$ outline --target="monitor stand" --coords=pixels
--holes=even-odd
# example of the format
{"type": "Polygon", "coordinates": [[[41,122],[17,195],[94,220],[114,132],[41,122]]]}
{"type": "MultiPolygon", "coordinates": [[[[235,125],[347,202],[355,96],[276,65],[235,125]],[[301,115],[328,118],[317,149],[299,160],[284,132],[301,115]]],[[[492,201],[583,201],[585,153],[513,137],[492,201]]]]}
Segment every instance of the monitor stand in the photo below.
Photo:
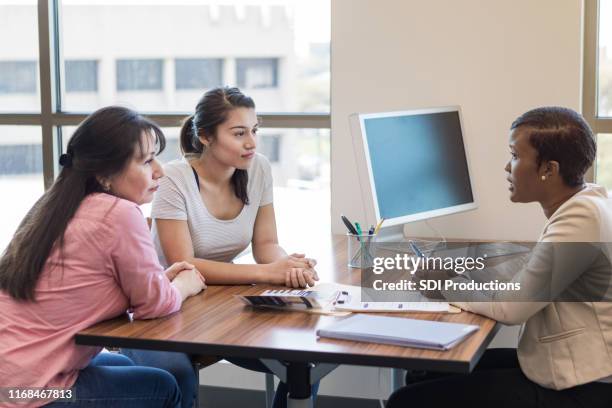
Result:
{"type": "MultiPolygon", "coordinates": [[[[376,237],[376,248],[389,251],[413,254],[417,256],[429,256],[435,251],[443,250],[447,249],[447,241],[435,228],[426,222],[426,223],[439,238],[422,239],[405,237],[403,225],[395,226],[381,229],[376,237]]],[[[471,249],[471,256],[484,256],[489,258],[527,253],[531,250],[528,246],[510,242],[489,242],[475,243],[465,242],[471,249]]]]}
{"type": "Polygon", "coordinates": [[[428,255],[445,243],[444,237],[427,239],[418,239],[404,236],[404,225],[398,225],[390,227],[382,228],[377,235],[376,240],[378,248],[389,251],[411,253],[416,255],[420,255],[415,252],[414,245],[423,255],[428,255]]]}

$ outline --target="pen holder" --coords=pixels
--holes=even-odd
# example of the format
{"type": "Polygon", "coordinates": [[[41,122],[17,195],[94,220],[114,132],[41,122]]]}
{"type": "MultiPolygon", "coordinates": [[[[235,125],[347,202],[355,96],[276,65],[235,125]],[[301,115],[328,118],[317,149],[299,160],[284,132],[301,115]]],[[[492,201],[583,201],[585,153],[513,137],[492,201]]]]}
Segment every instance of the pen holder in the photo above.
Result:
{"type": "Polygon", "coordinates": [[[375,235],[369,235],[365,234],[359,235],[347,233],[348,257],[348,268],[367,268],[373,266],[373,256],[376,237],[375,235]]]}

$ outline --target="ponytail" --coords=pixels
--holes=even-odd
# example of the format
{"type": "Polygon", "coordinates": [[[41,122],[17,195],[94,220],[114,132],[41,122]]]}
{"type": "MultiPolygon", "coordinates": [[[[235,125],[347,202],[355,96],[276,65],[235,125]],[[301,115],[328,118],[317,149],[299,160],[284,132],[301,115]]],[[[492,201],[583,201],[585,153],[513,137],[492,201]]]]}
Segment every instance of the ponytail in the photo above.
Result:
{"type": "Polygon", "coordinates": [[[203,152],[204,148],[198,137],[194,127],[194,115],[192,114],[184,120],[181,128],[180,135],[180,146],[182,154],[195,153],[201,154],[203,152]]]}

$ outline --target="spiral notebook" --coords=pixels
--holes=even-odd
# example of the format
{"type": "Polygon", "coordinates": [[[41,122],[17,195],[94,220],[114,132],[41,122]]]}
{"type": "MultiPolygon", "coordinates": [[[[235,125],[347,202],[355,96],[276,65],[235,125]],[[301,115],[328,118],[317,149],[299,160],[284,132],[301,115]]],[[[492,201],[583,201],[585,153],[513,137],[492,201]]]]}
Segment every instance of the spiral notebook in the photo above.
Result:
{"type": "Polygon", "coordinates": [[[410,347],[438,350],[449,350],[480,329],[476,325],[442,322],[394,317],[378,316],[367,314],[356,314],[328,327],[317,330],[316,334],[320,337],[387,344],[410,347]]]}

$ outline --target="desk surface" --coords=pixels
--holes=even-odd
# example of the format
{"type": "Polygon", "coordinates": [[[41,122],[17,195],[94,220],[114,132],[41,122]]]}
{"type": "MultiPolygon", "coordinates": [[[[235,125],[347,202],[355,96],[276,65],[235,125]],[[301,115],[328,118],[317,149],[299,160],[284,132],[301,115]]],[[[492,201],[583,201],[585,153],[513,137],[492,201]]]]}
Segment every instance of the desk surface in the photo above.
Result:
{"type": "MultiPolygon", "coordinates": [[[[451,372],[469,372],[475,365],[498,329],[496,322],[485,317],[466,312],[457,314],[396,313],[390,315],[421,319],[474,324],[480,326],[480,330],[450,351],[435,351],[379,344],[330,339],[316,338],[315,329],[332,324],[343,317],[324,316],[297,312],[287,312],[271,310],[255,310],[246,306],[232,294],[256,294],[272,286],[258,285],[254,286],[210,286],[201,294],[186,300],[181,311],[165,318],[130,322],[126,316],[100,323],[77,334],[76,344],[165,350],[220,357],[241,357],[264,358],[301,362],[315,362],[435,370],[451,372]]],[[[317,270],[322,280],[359,285],[360,271],[348,269],[346,265],[346,241],[344,236],[334,236],[317,243],[318,252],[308,252],[318,258],[317,270]]]]}

